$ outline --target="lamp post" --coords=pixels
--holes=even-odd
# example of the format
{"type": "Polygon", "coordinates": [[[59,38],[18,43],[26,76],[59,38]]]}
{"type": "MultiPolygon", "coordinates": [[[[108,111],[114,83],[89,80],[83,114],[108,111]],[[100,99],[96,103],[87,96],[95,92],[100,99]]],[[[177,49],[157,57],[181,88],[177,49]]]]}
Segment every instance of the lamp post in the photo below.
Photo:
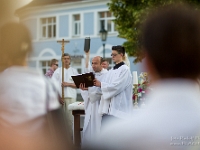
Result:
{"type": "Polygon", "coordinates": [[[103,58],[105,58],[105,42],[107,38],[107,30],[104,29],[104,27],[103,25],[100,31],[99,31],[101,38],[101,39],[103,43],[103,58]]]}

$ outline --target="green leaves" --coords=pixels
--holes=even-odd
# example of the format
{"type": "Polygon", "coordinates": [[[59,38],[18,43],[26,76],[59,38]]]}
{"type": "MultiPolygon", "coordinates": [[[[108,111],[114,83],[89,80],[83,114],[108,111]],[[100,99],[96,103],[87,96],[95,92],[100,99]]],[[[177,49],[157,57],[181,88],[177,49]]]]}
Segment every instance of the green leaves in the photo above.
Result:
{"type": "MultiPolygon", "coordinates": [[[[145,57],[143,53],[141,52],[139,42],[140,27],[142,22],[145,20],[145,17],[148,13],[151,8],[156,8],[159,6],[161,6],[173,3],[173,2],[177,2],[179,0],[111,0],[108,4],[109,10],[112,12],[116,19],[114,21],[116,25],[116,28],[119,34],[119,37],[123,38],[127,40],[123,45],[125,48],[129,56],[131,56],[135,57],[134,63],[136,63],[141,62],[144,57],[145,57]]],[[[181,1],[187,2],[191,4],[198,4],[196,8],[199,8],[200,0],[183,0],[181,1]]]]}

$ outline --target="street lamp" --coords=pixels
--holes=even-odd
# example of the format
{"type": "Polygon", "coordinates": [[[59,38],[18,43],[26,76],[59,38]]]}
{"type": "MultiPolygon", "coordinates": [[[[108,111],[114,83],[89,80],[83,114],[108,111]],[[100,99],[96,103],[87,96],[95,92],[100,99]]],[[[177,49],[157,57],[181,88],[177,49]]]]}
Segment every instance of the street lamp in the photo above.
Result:
{"type": "Polygon", "coordinates": [[[100,31],[99,31],[101,38],[101,39],[103,43],[103,58],[105,58],[105,42],[107,38],[107,30],[104,29],[104,27],[103,25],[100,31]]]}

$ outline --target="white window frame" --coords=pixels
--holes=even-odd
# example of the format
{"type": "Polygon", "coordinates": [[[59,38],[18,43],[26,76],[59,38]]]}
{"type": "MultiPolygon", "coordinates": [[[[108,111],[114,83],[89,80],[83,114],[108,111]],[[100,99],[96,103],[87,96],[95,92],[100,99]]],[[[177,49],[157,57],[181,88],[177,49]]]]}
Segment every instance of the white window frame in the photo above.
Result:
{"type": "Polygon", "coordinates": [[[56,33],[57,35],[56,31],[57,33],[56,26],[56,17],[44,17],[46,18],[41,18],[40,20],[40,24],[41,28],[40,26],[41,31],[40,38],[43,39],[52,39],[56,38],[56,33]],[[51,30],[50,33],[48,30],[50,26],[51,30]],[[45,23],[43,23],[43,20],[45,20],[45,23]],[[43,35],[43,33],[44,31],[45,33],[45,35],[43,35]],[[50,19],[50,22],[47,21],[50,19]],[[45,31],[44,30],[45,28],[45,31]]]}
{"type": "Polygon", "coordinates": [[[79,55],[81,56],[77,56],[77,58],[71,57],[71,60],[70,65],[74,68],[80,71],[79,72],[79,73],[83,73],[81,72],[83,71],[81,66],[82,64],[82,62],[83,56],[79,55]],[[77,59],[79,63],[73,63],[76,61],[76,60],[77,59]],[[81,62],[79,62],[79,61],[80,61],[81,62]]]}
{"type": "Polygon", "coordinates": [[[48,70],[50,68],[50,64],[51,60],[40,60],[40,67],[43,73],[45,74],[48,70]],[[44,67],[43,65],[44,62],[44,67]]]}
{"type": "Polygon", "coordinates": [[[115,23],[113,21],[115,18],[111,12],[111,17],[109,17],[107,16],[107,12],[110,12],[108,11],[100,11],[99,10],[98,15],[99,21],[98,19],[99,25],[99,29],[98,30],[100,31],[102,26],[101,21],[105,21],[104,22],[103,26],[104,24],[104,29],[108,31],[109,34],[110,33],[116,33],[117,31],[115,29],[115,23]],[[111,21],[111,29],[109,32],[108,29],[108,22],[111,21]],[[101,18],[100,13],[104,13],[104,16],[106,17],[101,18]]]}
{"type": "Polygon", "coordinates": [[[73,14],[72,16],[73,22],[72,20],[73,25],[72,23],[73,29],[72,35],[75,36],[80,36],[81,34],[81,14],[73,14]],[[75,20],[75,16],[78,15],[79,15],[79,20],[75,20]],[[76,25],[77,27],[77,34],[76,31],[76,25]]]}

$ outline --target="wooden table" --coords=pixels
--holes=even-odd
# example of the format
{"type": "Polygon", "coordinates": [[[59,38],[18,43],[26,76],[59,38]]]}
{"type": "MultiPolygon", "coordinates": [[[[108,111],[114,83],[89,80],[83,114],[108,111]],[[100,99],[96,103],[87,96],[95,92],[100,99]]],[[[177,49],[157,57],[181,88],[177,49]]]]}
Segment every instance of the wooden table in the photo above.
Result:
{"type": "Polygon", "coordinates": [[[72,114],[74,117],[74,142],[75,146],[80,146],[81,142],[81,131],[83,130],[80,126],[80,115],[84,115],[85,113],[85,111],[83,110],[72,110],[72,114]]]}

